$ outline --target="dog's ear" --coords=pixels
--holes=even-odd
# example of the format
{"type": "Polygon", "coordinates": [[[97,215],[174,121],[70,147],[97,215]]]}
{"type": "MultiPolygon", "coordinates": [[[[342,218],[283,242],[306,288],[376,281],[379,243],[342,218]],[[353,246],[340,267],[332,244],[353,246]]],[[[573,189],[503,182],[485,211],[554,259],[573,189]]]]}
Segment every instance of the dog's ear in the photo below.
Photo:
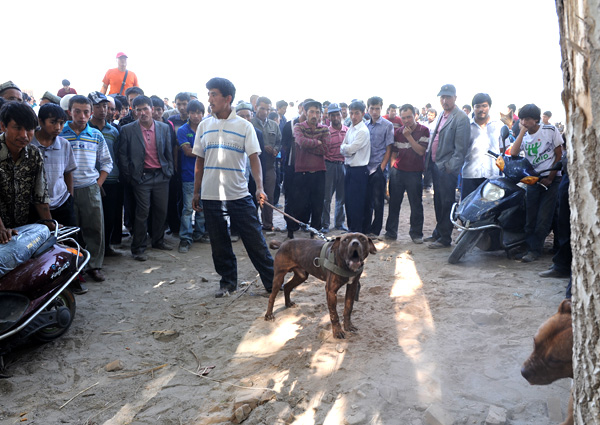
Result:
{"type": "Polygon", "coordinates": [[[334,242],[331,248],[331,251],[337,252],[339,248],[341,241],[341,236],[337,236],[334,240],[334,242]]]}
{"type": "Polygon", "coordinates": [[[564,299],[561,303],[558,310],[558,313],[565,314],[571,314],[572,310],[571,309],[571,300],[569,299],[564,299]]]}
{"type": "Polygon", "coordinates": [[[376,254],[377,252],[377,250],[371,238],[367,238],[368,241],[369,251],[370,254],[376,254]]]}

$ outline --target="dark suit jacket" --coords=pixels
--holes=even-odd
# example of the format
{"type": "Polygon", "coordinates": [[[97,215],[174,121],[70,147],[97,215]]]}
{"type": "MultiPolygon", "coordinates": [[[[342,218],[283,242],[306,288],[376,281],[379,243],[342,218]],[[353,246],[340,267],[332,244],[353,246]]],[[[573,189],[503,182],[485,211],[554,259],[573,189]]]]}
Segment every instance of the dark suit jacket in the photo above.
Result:
{"type": "Polygon", "coordinates": [[[464,161],[470,142],[470,121],[467,115],[456,105],[448,117],[442,128],[438,128],[441,121],[442,114],[440,113],[435,129],[431,134],[428,152],[427,164],[431,155],[431,146],[436,134],[439,133],[438,145],[435,162],[440,171],[450,174],[458,175],[463,167],[464,161]]]}
{"type": "MultiPolygon", "coordinates": [[[[146,153],[145,142],[138,120],[122,127],[118,153],[119,163],[119,169],[127,181],[140,183],[144,172],[144,162],[146,153]]],[[[154,121],[158,158],[161,165],[162,171],[166,178],[170,178],[174,173],[171,133],[171,129],[168,124],[156,121],[154,121]]]]}

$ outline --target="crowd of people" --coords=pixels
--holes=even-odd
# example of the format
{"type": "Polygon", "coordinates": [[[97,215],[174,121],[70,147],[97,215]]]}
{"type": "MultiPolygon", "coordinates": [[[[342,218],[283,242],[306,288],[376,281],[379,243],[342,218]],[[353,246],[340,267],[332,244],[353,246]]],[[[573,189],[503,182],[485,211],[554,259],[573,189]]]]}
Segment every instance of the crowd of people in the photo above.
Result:
{"type": "MultiPolygon", "coordinates": [[[[40,219],[53,219],[62,225],[80,227],[80,238],[91,255],[87,273],[94,281],[104,281],[103,257],[122,255],[115,247],[130,232],[132,259],[147,262],[146,249],[173,250],[165,240],[165,231],[179,236],[178,252],[187,253],[195,242],[210,243],[215,269],[221,277],[217,298],[237,290],[237,262],[231,243],[241,239],[268,293],[272,290],[273,260],[264,238],[282,230],[291,239],[300,228],[296,221],[286,216],[286,230],[274,226],[272,205],[278,207],[283,193],[285,213],[325,234],[333,230],[357,232],[391,241],[398,239],[400,209],[406,192],[410,209],[409,236],[414,244],[427,243],[432,250],[451,247],[453,226],[449,215],[458,191],[463,199],[487,179],[501,174],[488,151],[526,156],[537,170],[549,169],[563,158],[563,140],[560,129],[548,122],[552,115],[529,103],[518,110],[511,104],[497,121],[490,116],[491,96],[478,92],[470,104],[458,108],[456,87],[446,83],[437,94],[441,108],[439,112],[429,104],[419,110],[410,104],[389,104],[385,110],[382,97],[346,102],[322,102],[309,98],[297,104],[281,100],[273,104],[269,97],[253,95],[248,101],[235,102],[236,86],[221,77],[208,81],[208,108],[191,92],[179,92],[172,108],[164,97],[146,95],[133,72],[127,69],[127,55],[117,53],[117,67],[106,72],[100,90],[80,96],[66,79],[56,95],[46,91],[38,106],[10,80],[0,86],[0,242],[6,245],[22,226],[40,219]],[[424,235],[423,190],[433,190],[436,225],[432,235],[424,235]],[[296,106],[298,114],[291,120],[287,109],[296,106]],[[384,224],[384,206],[388,202],[388,216],[384,224]]],[[[526,205],[527,250],[521,258],[525,263],[539,259],[545,238],[554,226],[556,253],[552,268],[541,276],[569,276],[568,226],[567,176],[556,170],[543,173],[541,185],[527,186],[526,205]]],[[[71,287],[78,294],[86,293],[83,277],[71,287]]]]}

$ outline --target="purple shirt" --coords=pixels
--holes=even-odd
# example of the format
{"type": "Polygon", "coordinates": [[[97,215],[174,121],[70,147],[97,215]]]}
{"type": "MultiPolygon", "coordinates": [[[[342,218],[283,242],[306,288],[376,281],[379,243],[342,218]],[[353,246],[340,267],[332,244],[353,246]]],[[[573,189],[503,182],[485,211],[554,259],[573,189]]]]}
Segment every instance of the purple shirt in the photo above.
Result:
{"type": "Polygon", "coordinates": [[[370,133],[371,148],[370,159],[367,167],[370,174],[374,173],[379,165],[380,166],[384,157],[388,146],[394,144],[394,128],[392,123],[381,116],[373,125],[372,120],[367,122],[367,127],[370,133]]]}
{"type": "Polygon", "coordinates": [[[436,159],[436,155],[439,142],[439,134],[441,129],[442,129],[450,114],[450,112],[448,112],[444,111],[441,118],[440,119],[439,125],[437,127],[437,131],[434,138],[431,149],[432,150],[431,154],[431,158],[434,163],[436,159]]]}
{"type": "Polygon", "coordinates": [[[344,139],[348,129],[349,128],[342,124],[342,128],[338,130],[331,126],[328,127],[330,132],[330,142],[327,146],[327,149],[325,155],[325,160],[335,162],[344,162],[345,158],[340,152],[340,147],[344,139]]]}

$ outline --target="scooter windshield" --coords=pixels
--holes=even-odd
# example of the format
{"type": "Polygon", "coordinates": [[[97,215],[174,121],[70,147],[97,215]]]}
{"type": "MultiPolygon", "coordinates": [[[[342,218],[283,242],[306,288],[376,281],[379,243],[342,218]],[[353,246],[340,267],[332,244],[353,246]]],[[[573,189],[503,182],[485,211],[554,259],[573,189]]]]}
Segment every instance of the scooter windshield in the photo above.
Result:
{"type": "Polygon", "coordinates": [[[522,157],[504,156],[505,165],[504,168],[503,173],[509,178],[516,181],[519,181],[525,177],[531,176],[534,177],[538,177],[539,175],[530,162],[526,158],[522,157]]]}

